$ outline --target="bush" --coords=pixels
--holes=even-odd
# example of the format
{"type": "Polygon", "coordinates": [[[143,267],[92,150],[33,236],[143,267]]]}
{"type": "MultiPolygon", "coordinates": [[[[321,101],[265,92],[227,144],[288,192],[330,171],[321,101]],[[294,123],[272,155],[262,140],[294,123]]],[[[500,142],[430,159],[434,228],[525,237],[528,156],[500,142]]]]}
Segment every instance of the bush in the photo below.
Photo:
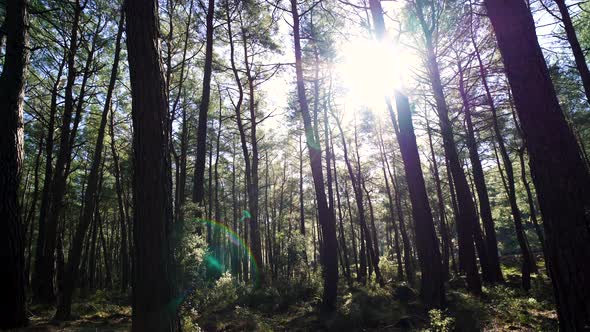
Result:
{"type": "Polygon", "coordinates": [[[446,312],[438,309],[433,309],[429,311],[429,319],[430,325],[427,331],[434,332],[449,332],[454,330],[455,318],[449,317],[446,312]]]}

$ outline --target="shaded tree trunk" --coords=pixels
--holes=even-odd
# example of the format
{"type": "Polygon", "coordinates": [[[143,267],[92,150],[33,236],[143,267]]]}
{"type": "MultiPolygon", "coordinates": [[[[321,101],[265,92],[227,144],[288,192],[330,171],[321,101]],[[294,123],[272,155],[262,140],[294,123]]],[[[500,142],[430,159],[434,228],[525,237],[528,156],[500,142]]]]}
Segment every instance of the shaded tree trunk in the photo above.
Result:
{"type": "MultiPolygon", "coordinates": [[[[457,196],[458,214],[456,219],[459,247],[459,256],[460,264],[467,277],[468,290],[473,293],[481,294],[481,281],[478,272],[474,245],[475,233],[475,225],[479,224],[475,207],[464,170],[459,159],[455,143],[453,130],[449,115],[442,84],[440,77],[440,72],[434,48],[432,32],[434,27],[429,26],[422,12],[422,0],[418,0],[414,6],[424,34],[426,47],[426,59],[430,81],[436,104],[445,154],[448,159],[457,196]]],[[[485,250],[480,250],[480,259],[484,258],[485,250]]],[[[488,263],[482,260],[482,266],[488,263]]]]}
{"type": "Polygon", "coordinates": [[[307,145],[310,158],[310,163],[316,195],[318,210],[318,217],[322,228],[323,242],[321,253],[321,260],[324,267],[323,271],[324,279],[324,296],[323,301],[328,310],[335,310],[337,291],[338,276],[337,249],[337,243],[335,225],[335,217],[333,211],[329,209],[326,197],[325,188],[323,177],[321,151],[319,144],[313,136],[313,129],[305,90],[303,74],[299,24],[300,19],[296,0],[291,0],[291,11],[293,19],[293,37],[294,41],[297,85],[297,92],[300,109],[303,120],[305,132],[308,133],[307,138],[307,145]]]}
{"type": "Polygon", "coordinates": [[[429,203],[422,171],[419,154],[413,127],[409,102],[405,96],[397,93],[395,97],[398,114],[399,130],[398,138],[412,205],[412,212],[415,230],[416,244],[421,270],[421,289],[420,294],[423,301],[428,305],[438,307],[444,306],[445,302],[443,271],[442,261],[432,215],[429,203]]]}
{"type": "Polygon", "coordinates": [[[214,25],[213,25],[215,5],[215,0],[208,0],[208,4],[206,18],[206,34],[205,57],[203,76],[203,84],[202,93],[199,105],[199,116],[197,132],[197,142],[195,163],[193,183],[193,195],[192,199],[194,203],[201,204],[204,197],[204,178],[206,155],[207,125],[207,121],[210,99],[210,95],[212,70],[214,25]]]}
{"type": "MultiPolygon", "coordinates": [[[[466,126],[466,143],[472,168],[474,183],[478,199],[480,215],[485,231],[485,249],[487,252],[487,258],[486,262],[481,261],[484,282],[497,283],[503,281],[498,252],[498,247],[495,226],[492,214],[485,177],[479,156],[478,145],[475,136],[475,132],[473,124],[471,107],[465,85],[465,71],[459,58],[458,62],[459,84],[459,91],[463,104],[466,126]]],[[[523,273],[523,278],[526,278],[527,273],[523,273]]]]}
{"type": "MultiPolygon", "coordinates": [[[[61,213],[66,186],[67,176],[66,168],[71,154],[71,148],[70,141],[72,116],[74,109],[74,103],[73,90],[76,77],[75,60],[78,47],[78,33],[80,17],[82,9],[79,0],[76,0],[74,4],[74,14],[67,57],[68,74],[66,79],[64,109],[62,117],[62,123],[60,129],[60,143],[59,154],[55,166],[55,173],[52,180],[51,191],[51,203],[48,207],[48,218],[45,227],[45,241],[43,249],[43,254],[39,263],[37,291],[37,300],[46,303],[53,302],[54,298],[54,287],[53,282],[58,222],[61,213]]],[[[82,102],[81,98],[78,103],[82,102]]]]}
{"type": "Polygon", "coordinates": [[[18,197],[19,185],[21,179],[24,149],[23,118],[24,90],[29,53],[28,46],[28,1],[24,0],[7,1],[5,9],[6,47],[5,59],[0,76],[0,164],[1,170],[0,175],[0,252],[4,270],[4,277],[0,285],[0,328],[5,329],[19,328],[27,323],[26,309],[25,286],[24,236],[22,227],[21,204],[18,197]]]}
{"type": "Polygon", "coordinates": [[[536,35],[533,17],[525,3],[517,1],[485,0],[487,11],[494,29],[524,135],[526,145],[529,152],[531,172],[536,187],[544,223],[547,251],[547,261],[554,289],[560,326],[565,331],[583,330],[590,322],[590,271],[590,265],[584,263],[590,261],[590,218],[587,212],[590,208],[590,176],[575,137],[568,125],[558,100],[536,35]]]}
{"type": "MultiPolygon", "coordinates": [[[[118,72],[118,67],[124,23],[124,13],[121,9],[121,16],[119,20],[118,30],[115,43],[115,49],[113,65],[108,86],[101,118],[90,171],[88,178],[88,182],[84,196],[84,204],[82,216],[77,226],[76,231],[70,249],[68,257],[68,261],[65,272],[63,289],[58,299],[58,305],[55,318],[59,320],[64,320],[69,318],[71,313],[71,305],[73,293],[79,273],[79,267],[82,254],[82,248],[85,236],[92,219],[93,214],[98,200],[97,194],[99,190],[98,185],[104,145],[104,139],[109,112],[118,72]]],[[[101,240],[104,241],[102,226],[100,226],[101,240]]],[[[103,244],[104,250],[108,249],[103,244]]]]}
{"type": "Polygon", "coordinates": [[[132,331],[175,331],[178,327],[176,313],[177,309],[174,304],[173,268],[170,241],[172,222],[172,205],[169,142],[167,130],[167,104],[164,78],[159,58],[157,5],[155,1],[128,0],[126,6],[127,22],[126,26],[128,55],[132,97],[133,138],[134,156],[133,160],[134,174],[133,194],[134,204],[134,218],[133,229],[135,245],[134,277],[132,303],[132,331]]]}
{"type": "Polygon", "coordinates": [[[590,71],[586,62],[585,54],[578,40],[574,26],[565,0],[554,0],[558,7],[561,16],[561,20],[563,24],[567,39],[570,45],[579,74],[582,82],[587,102],[590,103],[590,71]]]}

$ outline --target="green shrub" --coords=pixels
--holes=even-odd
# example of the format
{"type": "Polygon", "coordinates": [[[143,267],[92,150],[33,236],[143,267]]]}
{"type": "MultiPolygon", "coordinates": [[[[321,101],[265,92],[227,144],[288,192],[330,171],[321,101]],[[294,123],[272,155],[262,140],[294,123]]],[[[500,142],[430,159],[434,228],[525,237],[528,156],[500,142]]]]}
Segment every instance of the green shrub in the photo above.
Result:
{"type": "Polygon", "coordinates": [[[449,332],[454,330],[455,322],[455,318],[448,316],[446,312],[438,309],[433,309],[428,312],[429,316],[429,323],[430,325],[427,331],[434,332],[449,332]]]}

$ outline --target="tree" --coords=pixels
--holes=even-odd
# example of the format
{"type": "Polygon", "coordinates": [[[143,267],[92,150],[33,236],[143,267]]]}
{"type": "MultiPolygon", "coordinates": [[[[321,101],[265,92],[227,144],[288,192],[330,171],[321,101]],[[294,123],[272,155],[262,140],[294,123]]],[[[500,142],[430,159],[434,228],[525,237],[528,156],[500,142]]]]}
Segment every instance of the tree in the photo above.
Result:
{"type": "Polygon", "coordinates": [[[203,201],[204,195],[204,187],[203,189],[206,154],[207,126],[207,120],[209,108],[210,97],[213,55],[213,47],[214,25],[213,25],[215,6],[215,0],[208,0],[208,4],[206,16],[206,34],[205,59],[203,75],[203,81],[202,94],[199,106],[199,112],[197,134],[197,144],[193,183],[193,202],[199,204],[203,201]]]}
{"type": "Polygon", "coordinates": [[[590,312],[590,266],[584,263],[590,260],[590,218],[587,212],[590,207],[590,175],[582,158],[578,143],[567,123],[558,101],[535,31],[533,17],[524,2],[516,1],[486,0],[485,5],[494,30],[512,92],[530,159],[530,166],[537,192],[544,223],[547,253],[547,261],[555,295],[560,325],[566,331],[582,330],[589,324],[590,312]]]}
{"type": "Polygon", "coordinates": [[[19,328],[27,323],[25,290],[24,237],[21,216],[21,204],[18,193],[22,173],[23,153],[23,102],[28,59],[29,55],[28,44],[28,1],[24,0],[10,1],[6,4],[6,17],[5,21],[6,35],[6,54],[0,77],[0,162],[2,170],[0,178],[0,251],[5,267],[5,274],[0,286],[0,328],[5,329],[19,328]]]}
{"type": "MultiPolygon", "coordinates": [[[[481,283],[478,273],[473,240],[477,241],[477,233],[479,229],[479,221],[477,217],[476,210],[463,167],[459,159],[454,139],[453,127],[449,118],[448,106],[446,102],[440,75],[440,71],[434,47],[433,33],[435,29],[436,19],[427,20],[424,11],[423,0],[415,0],[414,8],[424,35],[427,69],[436,104],[445,154],[449,162],[449,166],[456,192],[459,209],[459,213],[456,220],[459,246],[459,259],[461,270],[466,273],[468,287],[470,291],[476,294],[481,293],[481,283]]],[[[481,242],[478,249],[484,274],[487,270],[486,251],[481,242]]]]}
{"type": "Polygon", "coordinates": [[[335,224],[335,216],[333,210],[328,207],[323,177],[321,151],[321,147],[314,137],[313,130],[305,88],[303,74],[300,29],[299,31],[300,19],[296,0],[291,0],[291,12],[293,20],[293,36],[295,52],[295,62],[297,82],[297,93],[299,105],[299,110],[303,119],[305,133],[307,146],[310,158],[310,163],[316,195],[319,221],[322,227],[323,243],[320,258],[323,266],[324,284],[324,296],[323,300],[326,307],[330,310],[335,309],[337,292],[338,274],[337,249],[337,244],[335,224]]]}
{"type": "MultiPolygon", "coordinates": [[[[104,143],[104,139],[108,118],[109,111],[111,106],[113,92],[117,78],[122,36],[124,24],[124,11],[121,11],[115,45],[114,59],[102,113],[95,147],[90,171],[88,177],[88,182],[84,196],[84,209],[69,251],[68,260],[65,271],[63,287],[60,295],[58,299],[58,305],[55,318],[59,320],[70,319],[72,298],[79,272],[79,266],[81,258],[83,242],[90,224],[98,202],[97,196],[104,143]]],[[[104,242],[104,238],[101,227],[101,237],[104,242]]]]}
{"type": "Polygon", "coordinates": [[[586,63],[585,54],[580,44],[570,15],[568,6],[565,0],[554,0],[558,7],[564,27],[566,33],[566,37],[573,53],[576,66],[580,76],[588,104],[590,102],[590,71],[586,63]]]}
{"type": "MultiPolygon", "coordinates": [[[[396,120],[389,100],[387,104],[394,129],[397,136],[403,161],[406,178],[412,204],[412,212],[415,228],[418,253],[422,275],[421,282],[421,297],[428,305],[437,306],[443,306],[445,301],[443,278],[442,263],[431,210],[428,200],[416,139],[413,127],[409,99],[397,89],[394,93],[398,118],[396,120]]],[[[374,24],[377,28],[378,38],[383,41],[385,34],[385,29],[382,10],[379,1],[371,0],[370,7],[374,24]]]]}
{"type": "Polygon", "coordinates": [[[131,86],[133,127],[134,171],[133,197],[134,203],[134,223],[135,259],[132,304],[133,312],[132,331],[175,331],[177,327],[172,269],[172,251],[170,247],[172,224],[172,211],[169,151],[167,132],[167,114],[168,110],[163,73],[159,56],[157,2],[151,1],[128,0],[125,9],[126,16],[127,44],[131,86]]]}

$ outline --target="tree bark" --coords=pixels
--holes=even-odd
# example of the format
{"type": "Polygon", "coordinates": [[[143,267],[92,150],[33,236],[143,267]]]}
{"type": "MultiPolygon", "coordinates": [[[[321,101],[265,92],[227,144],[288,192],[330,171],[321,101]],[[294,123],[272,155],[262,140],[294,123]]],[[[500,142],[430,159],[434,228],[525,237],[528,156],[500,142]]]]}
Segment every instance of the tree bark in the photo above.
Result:
{"type": "Polygon", "coordinates": [[[172,225],[172,208],[169,142],[167,135],[167,111],[168,106],[161,62],[159,56],[157,5],[156,1],[128,0],[126,6],[127,23],[126,28],[132,99],[133,138],[134,156],[133,162],[134,172],[133,197],[134,201],[134,226],[135,256],[132,304],[132,331],[174,331],[178,328],[174,295],[173,277],[170,272],[173,268],[170,244],[172,225]]]}
{"type": "Polygon", "coordinates": [[[412,122],[410,107],[407,97],[397,93],[395,97],[398,115],[399,131],[398,138],[412,205],[412,212],[415,228],[416,244],[421,270],[421,289],[420,294],[423,301],[429,306],[440,307],[444,306],[445,299],[442,261],[432,215],[422,171],[420,159],[412,122]]]}
{"type": "Polygon", "coordinates": [[[8,329],[21,327],[27,324],[25,286],[24,236],[22,227],[21,206],[18,196],[19,186],[22,174],[24,151],[23,110],[26,74],[29,55],[28,44],[28,0],[16,0],[6,2],[6,16],[5,20],[6,36],[6,53],[0,76],[0,166],[1,170],[0,175],[0,252],[4,268],[3,278],[0,284],[0,328],[8,329]]]}
{"type": "Polygon", "coordinates": [[[590,218],[587,212],[590,208],[590,176],[574,134],[569,128],[555,92],[535,31],[535,27],[532,15],[524,2],[517,1],[485,0],[485,4],[496,35],[508,79],[511,87],[529,155],[531,171],[537,191],[544,222],[547,250],[547,261],[556,299],[560,327],[566,331],[583,330],[590,322],[590,271],[590,265],[584,263],[590,261],[590,218]]]}

